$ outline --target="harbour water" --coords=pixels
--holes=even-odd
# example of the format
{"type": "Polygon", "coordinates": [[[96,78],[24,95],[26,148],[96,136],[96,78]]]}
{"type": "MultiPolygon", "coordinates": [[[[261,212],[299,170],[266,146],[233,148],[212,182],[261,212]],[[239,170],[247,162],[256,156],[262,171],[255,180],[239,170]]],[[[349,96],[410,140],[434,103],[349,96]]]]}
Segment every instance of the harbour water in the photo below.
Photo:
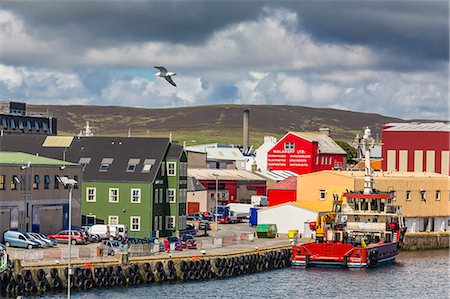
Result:
{"type": "MultiPolygon", "coordinates": [[[[337,269],[309,269],[289,268],[225,279],[217,279],[196,282],[153,284],[121,288],[102,289],[86,292],[73,292],[73,298],[93,299],[98,298],[118,299],[131,298],[262,298],[405,298],[450,298],[449,250],[433,250],[428,251],[401,252],[395,264],[373,269],[353,269],[349,270],[337,269]]],[[[46,298],[66,298],[63,294],[48,295],[46,298]]]]}

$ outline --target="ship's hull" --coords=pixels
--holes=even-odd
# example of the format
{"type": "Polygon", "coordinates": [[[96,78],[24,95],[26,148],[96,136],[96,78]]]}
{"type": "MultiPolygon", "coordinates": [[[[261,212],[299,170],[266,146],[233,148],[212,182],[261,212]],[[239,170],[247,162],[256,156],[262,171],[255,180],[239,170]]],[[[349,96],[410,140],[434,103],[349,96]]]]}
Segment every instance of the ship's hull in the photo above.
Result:
{"type": "Polygon", "coordinates": [[[395,258],[398,253],[398,242],[384,243],[372,244],[366,247],[356,247],[350,244],[334,243],[310,243],[293,246],[292,254],[292,265],[304,267],[331,267],[354,268],[365,268],[374,267],[394,262],[395,258]]]}

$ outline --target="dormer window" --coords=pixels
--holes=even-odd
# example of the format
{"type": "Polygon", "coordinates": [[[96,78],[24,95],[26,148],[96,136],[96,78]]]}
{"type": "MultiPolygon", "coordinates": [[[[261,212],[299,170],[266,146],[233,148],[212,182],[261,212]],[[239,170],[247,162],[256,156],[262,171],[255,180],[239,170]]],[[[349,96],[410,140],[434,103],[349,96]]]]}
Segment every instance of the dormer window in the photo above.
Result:
{"type": "Polygon", "coordinates": [[[105,158],[103,159],[102,159],[99,171],[106,172],[107,172],[109,167],[112,163],[114,159],[112,158],[105,158]]]}
{"type": "Polygon", "coordinates": [[[136,168],[140,161],[140,159],[129,159],[126,172],[134,172],[136,168]]]}
{"type": "Polygon", "coordinates": [[[145,159],[143,164],[144,164],[142,171],[143,172],[150,172],[151,169],[154,164],[155,164],[156,160],[154,159],[145,159]]]}
{"type": "Polygon", "coordinates": [[[83,166],[83,171],[85,170],[86,166],[90,163],[91,159],[92,158],[86,158],[82,157],[82,159],[81,157],[78,163],[83,166]]]}

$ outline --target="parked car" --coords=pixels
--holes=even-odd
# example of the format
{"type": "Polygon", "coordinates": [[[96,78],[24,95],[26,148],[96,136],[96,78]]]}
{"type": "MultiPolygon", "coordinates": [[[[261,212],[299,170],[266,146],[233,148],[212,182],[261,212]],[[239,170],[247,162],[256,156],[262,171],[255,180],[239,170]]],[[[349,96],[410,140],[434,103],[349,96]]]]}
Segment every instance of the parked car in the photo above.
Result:
{"type": "Polygon", "coordinates": [[[38,235],[45,240],[47,240],[51,242],[52,243],[52,247],[57,246],[57,241],[53,239],[48,238],[48,236],[42,233],[39,233],[38,235]]]}
{"type": "Polygon", "coordinates": [[[31,249],[34,248],[38,248],[40,244],[32,239],[31,238],[28,234],[24,232],[14,231],[9,230],[4,233],[4,238],[5,246],[8,247],[12,246],[13,247],[18,247],[31,249]]]}
{"type": "MultiPolygon", "coordinates": [[[[39,247],[41,248],[45,248],[49,246],[49,243],[48,243],[40,238],[34,235],[35,234],[31,232],[27,232],[28,236],[33,240],[39,243],[39,247]]],[[[52,244],[51,241],[50,244],[52,244]]]]}
{"type": "Polygon", "coordinates": [[[175,250],[181,251],[182,249],[182,244],[180,240],[176,237],[170,236],[164,240],[164,246],[166,250],[169,250],[171,244],[175,244],[175,250]]]}
{"type": "Polygon", "coordinates": [[[118,225],[109,225],[110,229],[111,235],[115,239],[119,240],[123,240],[127,238],[127,230],[125,225],[121,224],[116,224],[118,225]]]}
{"type": "Polygon", "coordinates": [[[103,240],[101,245],[100,246],[102,252],[106,252],[107,255],[111,255],[113,256],[118,252],[126,250],[126,246],[119,241],[115,240],[103,240]]]}
{"type": "Polygon", "coordinates": [[[188,234],[184,234],[181,238],[182,247],[184,248],[191,249],[197,249],[197,245],[194,236],[188,234]]]}
{"type": "MultiPolygon", "coordinates": [[[[67,230],[63,230],[55,234],[49,235],[48,237],[52,239],[55,239],[57,242],[66,243],[69,241],[69,231],[67,230]]],[[[72,233],[71,238],[70,236],[71,244],[75,245],[78,244],[84,244],[86,243],[85,238],[80,231],[74,230],[70,232],[72,233]]]]}
{"type": "Polygon", "coordinates": [[[192,221],[200,220],[202,217],[202,213],[195,213],[193,214],[187,215],[186,219],[192,221]]]}
{"type": "Polygon", "coordinates": [[[108,239],[110,239],[111,235],[110,228],[108,225],[98,224],[91,226],[88,230],[89,233],[98,235],[99,236],[101,240],[108,239]]]}
{"type": "Polygon", "coordinates": [[[181,236],[185,234],[196,235],[197,233],[196,227],[193,225],[188,223],[187,225],[186,223],[186,229],[180,231],[180,234],[181,236]]]}

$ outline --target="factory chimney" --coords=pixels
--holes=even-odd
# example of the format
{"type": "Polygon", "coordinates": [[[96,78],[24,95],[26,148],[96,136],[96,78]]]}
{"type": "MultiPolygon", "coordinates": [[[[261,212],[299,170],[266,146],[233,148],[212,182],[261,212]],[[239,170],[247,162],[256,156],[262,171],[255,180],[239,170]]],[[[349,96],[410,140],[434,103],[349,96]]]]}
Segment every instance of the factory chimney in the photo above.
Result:
{"type": "Polygon", "coordinates": [[[243,113],[243,151],[244,153],[248,150],[249,146],[249,109],[245,109],[243,113]]]}

